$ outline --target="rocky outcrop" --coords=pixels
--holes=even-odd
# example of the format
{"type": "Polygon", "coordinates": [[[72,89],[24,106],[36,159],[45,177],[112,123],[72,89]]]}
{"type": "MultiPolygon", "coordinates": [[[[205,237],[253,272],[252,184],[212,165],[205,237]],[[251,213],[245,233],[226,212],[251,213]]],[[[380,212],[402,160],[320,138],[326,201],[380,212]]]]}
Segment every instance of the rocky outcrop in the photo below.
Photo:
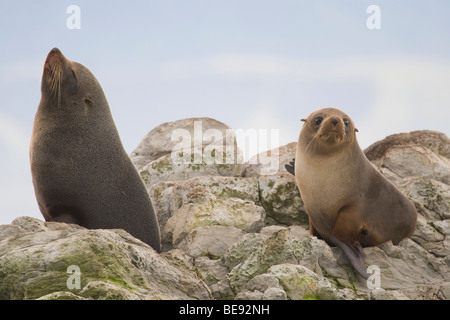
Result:
{"type": "Polygon", "coordinates": [[[230,127],[218,121],[208,118],[191,118],[163,124],[150,131],[135,150],[131,153],[130,158],[140,172],[143,181],[148,187],[160,181],[171,181],[186,180],[193,177],[209,175],[218,176],[240,176],[243,162],[243,154],[237,146],[235,133],[230,127]]]}
{"type": "Polygon", "coordinates": [[[14,220],[10,226],[0,226],[0,299],[207,299],[211,298],[210,290],[189,267],[189,258],[184,258],[186,265],[172,263],[173,257],[158,254],[149,246],[131,236],[123,230],[90,230],[74,225],[46,222],[27,217],[21,217],[14,220]]]}
{"type": "MultiPolygon", "coordinates": [[[[194,133],[197,118],[165,124],[151,131],[132,155],[146,185],[159,220],[163,243],[163,252],[159,254],[145,244],[135,239],[122,230],[87,230],[78,226],[44,222],[24,217],[16,219],[12,224],[0,226],[0,298],[7,299],[284,299],[450,299],[450,180],[449,139],[443,134],[427,131],[396,135],[376,143],[365,151],[377,168],[412,200],[419,212],[418,227],[412,238],[403,240],[397,246],[390,243],[364,249],[366,265],[372,265],[373,275],[368,283],[356,273],[341,250],[309,235],[308,217],[293,177],[283,167],[295,156],[295,142],[257,155],[254,159],[265,159],[266,163],[229,163],[231,170],[224,170],[224,163],[203,158],[198,170],[188,167],[189,163],[175,168],[173,155],[184,153],[187,149],[180,148],[173,153],[172,131],[178,128],[194,133]],[[81,274],[79,289],[69,289],[67,267],[79,266],[81,274]],[[267,157],[279,154],[279,162],[270,162],[267,157]],[[160,176],[154,173],[161,169],[160,176]]],[[[205,150],[211,155],[226,149],[233,154],[241,154],[227,126],[211,119],[203,119],[210,124],[203,126],[204,131],[211,129],[210,133],[227,132],[217,144],[190,145],[189,149],[205,150]]]]}

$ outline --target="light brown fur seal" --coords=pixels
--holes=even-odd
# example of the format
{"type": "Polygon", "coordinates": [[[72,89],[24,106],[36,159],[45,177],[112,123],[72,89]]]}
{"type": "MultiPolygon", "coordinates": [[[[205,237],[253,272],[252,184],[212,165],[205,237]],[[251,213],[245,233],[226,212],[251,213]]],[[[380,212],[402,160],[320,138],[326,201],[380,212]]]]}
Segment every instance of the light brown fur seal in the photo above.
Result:
{"type": "Polygon", "coordinates": [[[120,228],[160,251],[160,234],[157,220],[147,191],[137,171],[123,148],[120,138],[112,117],[109,106],[101,86],[93,74],[84,66],[76,62],[66,59],[59,49],[55,48],[50,51],[45,62],[41,87],[42,97],[34,121],[30,150],[31,171],[38,205],[46,221],[73,223],[89,228],[120,228]]]}
{"type": "Polygon", "coordinates": [[[299,136],[295,160],[295,173],[296,181],[309,216],[311,234],[319,236],[342,249],[355,269],[365,278],[369,276],[363,261],[364,253],[362,247],[375,246],[390,240],[395,244],[404,238],[412,235],[416,228],[417,212],[412,202],[378,171],[368,160],[361,149],[356,138],[357,131],[351,118],[340,110],[332,108],[326,108],[314,112],[306,119],[299,136]]]}

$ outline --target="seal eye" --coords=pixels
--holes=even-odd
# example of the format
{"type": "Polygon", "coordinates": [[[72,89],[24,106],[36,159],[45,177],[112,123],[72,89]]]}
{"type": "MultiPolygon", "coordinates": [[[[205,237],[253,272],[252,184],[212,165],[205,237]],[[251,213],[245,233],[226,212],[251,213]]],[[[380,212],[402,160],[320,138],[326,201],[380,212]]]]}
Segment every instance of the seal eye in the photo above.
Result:
{"type": "Polygon", "coordinates": [[[345,125],[348,126],[349,126],[350,122],[347,118],[344,118],[343,120],[345,125]]]}
{"type": "Polygon", "coordinates": [[[323,120],[323,118],[319,116],[315,118],[314,121],[315,125],[318,125],[316,126],[320,125],[323,120]]]}

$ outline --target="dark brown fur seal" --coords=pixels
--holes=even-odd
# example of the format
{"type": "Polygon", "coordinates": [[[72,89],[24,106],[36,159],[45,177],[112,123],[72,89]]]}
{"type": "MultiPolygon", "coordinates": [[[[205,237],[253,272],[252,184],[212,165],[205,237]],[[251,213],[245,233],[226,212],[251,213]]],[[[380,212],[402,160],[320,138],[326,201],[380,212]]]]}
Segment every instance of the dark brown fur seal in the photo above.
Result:
{"type": "Polygon", "coordinates": [[[299,136],[295,161],[295,173],[296,181],[309,216],[311,234],[319,236],[342,249],[355,269],[365,278],[369,276],[363,261],[364,253],[362,247],[375,246],[390,240],[395,244],[404,238],[412,235],[416,227],[417,213],[412,202],[378,171],[365,156],[356,139],[356,129],[350,117],[338,109],[326,108],[314,112],[306,119],[299,136]]]}
{"type": "Polygon", "coordinates": [[[87,228],[123,229],[160,252],[160,234],[157,220],[147,191],[137,171],[123,148],[120,138],[111,114],[109,106],[101,86],[95,77],[85,66],[65,58],[59,49],[55,48],[50,51],[45,62],[41,86],[42,96],[34,121],[30,150],[31,169],[33,182],[38,205],[46,221],[53,221],[78,224],[87,228]]]}

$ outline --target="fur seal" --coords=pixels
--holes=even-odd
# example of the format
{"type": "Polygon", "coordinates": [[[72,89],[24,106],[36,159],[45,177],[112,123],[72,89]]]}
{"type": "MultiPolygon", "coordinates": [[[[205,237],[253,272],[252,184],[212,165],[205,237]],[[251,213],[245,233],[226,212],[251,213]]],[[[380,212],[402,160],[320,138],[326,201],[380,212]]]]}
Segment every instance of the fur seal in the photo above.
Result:
{"type": "Polygon", "coordinates": [[[296,182],[309,216],[311,234],[321,237],[326,241],[341,248],[355,269],[365,278],[369,277],[363,260],[364,256],[363,247],[375,246],[390,240],[395,244],[401,240],[412,235],[416,228],[417,212],[412,202],[376,169],[365,156],[356,139],[356,129],[351,118],[342,111],[332,108],[325,108],[314,112],[306,119],[299,136],[295,160],[287,169],[292,172],[294,166],[296,182]]]}
{"type": "Polygon", "coordinates": [[[30,149],[30,157],[32,177],[35,193],[40,210],[46,221],[73,223],[92,229],[100,228],[105,229],[121,228],[149,245],[159,252],[161,247],[159,227],[150,198],[138,173],[124,149],[117,130],[106,98],[100,84],[90,70],[81,64],[67,59],[58,48],[54,48],[49,52],[44,65],[41,87],[41,99],[34,120],[30,149]]]}

